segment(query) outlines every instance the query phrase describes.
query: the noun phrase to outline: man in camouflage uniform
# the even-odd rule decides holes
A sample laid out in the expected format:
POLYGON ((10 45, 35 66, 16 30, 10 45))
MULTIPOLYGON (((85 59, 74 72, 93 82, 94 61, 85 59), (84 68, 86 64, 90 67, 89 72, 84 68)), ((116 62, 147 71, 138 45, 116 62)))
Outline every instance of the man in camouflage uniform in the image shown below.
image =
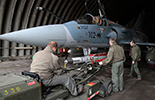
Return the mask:
POLYGON ((123 76, 124 70, 123 66, 124 67, 123 63, 125 62, 126 58, 125 59, 124 49, 115 42, 115 39, 111 39, 109 40, 110 46, 109 51, 107 55, 107 58, 101 62, 98 63, 101 65, 105 65, 111 62, 112 64, 112 71, 111 69, 112 74, 113 90, 114 92, 118 92, 119 90, 123 90, 124 83, 123 82, 123 76))
POLYGON ((133 39, 130 43, 131 47, 131 54, 128 55, 131 55, 132 61, 131 67, 131 71, 128 76, 132 77, 133 71, 134 70, 136 72, 137 76, 137 80, 142 80, 142 78, 140 72, 138 68, 138 61, 140 61, 141 55, 141 51, 138 45, 136 45, 134 40, 133 39))

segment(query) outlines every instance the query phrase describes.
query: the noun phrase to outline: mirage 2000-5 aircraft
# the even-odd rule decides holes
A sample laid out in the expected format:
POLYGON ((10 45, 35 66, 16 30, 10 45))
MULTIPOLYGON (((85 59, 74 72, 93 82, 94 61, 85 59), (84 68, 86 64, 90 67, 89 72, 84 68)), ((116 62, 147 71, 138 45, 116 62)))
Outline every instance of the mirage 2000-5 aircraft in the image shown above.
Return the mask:
MULTIPOLYGON (((99 16, 94 16, 89 13, 87 13, 82 17, 76 20, 77 21, 72 21, 66 22, 62 24, 58 24, 41 26, 22 30, 0 35, 0 39, 5 40, 32 45, 37 46, 45 47, 50 41, 55 41, 57 42, 59 47, 76 48, 83 48, 84 54, 84 55, 91 54, 89 53, 93 50, 97 50, 99 48, 108 48, 109 46, 109 38, 113 38, 116 39, 117 43, 122 44, 129 44, 130 40, 133 39, 135 40, 137 44, 146 45, 151 45, 155 46, 155 44, 149 43, 145 40, 147 36, 143 34, 138 34, 131 30, 126 28, 125 27, 107 19, 105 15, 104 10, 101 5, 100 0, 98 0, 99 8, 99 16)), ((46 9, 41 7, 38 7, 38 9, 43 10, 50 11, 46 9)), ((57 16, 56 17, 63 21, 62 19, 57 16)))

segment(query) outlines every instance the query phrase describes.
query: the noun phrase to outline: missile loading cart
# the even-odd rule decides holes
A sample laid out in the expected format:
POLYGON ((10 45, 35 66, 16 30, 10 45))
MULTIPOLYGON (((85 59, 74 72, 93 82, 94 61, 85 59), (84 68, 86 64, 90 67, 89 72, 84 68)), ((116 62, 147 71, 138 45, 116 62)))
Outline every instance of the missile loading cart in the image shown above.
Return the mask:
MULTIPOLYGON (((6 74, 0 75, 0 100, 74 100, 72 99, 80 100, 80 99, 76 99, 80 96, 81 99, 82 100, 89 100, 93 98, 94 96, 99 95, 100 97, 104 97, 108 95, 112 92, 112 84, 111 80, 103 80, 98 78, 96 79, 92 79, 98 74, 104 72, 104 67, 99 65, 92 60, 95 63, 89 64, 91 63, 84 63, 80 65, 75 65, 74 67, 70 68, 67 67, 66 70, 67 74, 78 69, 78 73, 73 74, 72 77, 73 78, 75 79, 76 85, 83 84, 84 87, 82 93, 80 94, 76 97, 72 96, 69 92, 65 87, 61 85, 50 87, 45 87, 45 86, 41 84, 41 81, 38 75, 38 74, 33 73, 25 71, 20 74, 6 74)), ((66 62, 65 65, 66 67, 66 62)))

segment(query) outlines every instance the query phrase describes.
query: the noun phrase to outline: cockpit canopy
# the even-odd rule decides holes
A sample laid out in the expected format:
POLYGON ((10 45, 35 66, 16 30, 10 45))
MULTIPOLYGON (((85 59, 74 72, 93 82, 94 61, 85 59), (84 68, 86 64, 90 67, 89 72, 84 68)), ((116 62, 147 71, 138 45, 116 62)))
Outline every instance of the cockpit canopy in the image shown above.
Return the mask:
POLYGON ((83 16, 77 19, 76 22, 79 24, 96 24, 100 26, 107 26, 108 25, 108 21, 104 18, 99 17, 101 16, 94 16, 88 13, 83 16))

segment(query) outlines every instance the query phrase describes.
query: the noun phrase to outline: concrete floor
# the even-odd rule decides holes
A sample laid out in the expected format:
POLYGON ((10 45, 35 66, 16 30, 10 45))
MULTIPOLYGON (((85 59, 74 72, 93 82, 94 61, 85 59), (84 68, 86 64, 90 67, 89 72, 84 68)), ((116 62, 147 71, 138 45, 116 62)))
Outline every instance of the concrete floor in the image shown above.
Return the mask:
MULTIPOLYGON (((108 96, 104 98, 100 98, 99 95, 91 99, 94 100, 154 100, 155 96, 154 94, 155 92, 155 68, 148 67, 148 65, 143 61, 142 60, 139 64, 140 71, 142 75, 143 79, 142 81, 137 81, 136 78, 136 74, 135 76, 131 78, 127 77, 128 72, 129 74, 130 68, 130 61, 129 61, 125 63, 124 72, 124 90, 120 92, 116 93, 112 92, 111 95, 108 96)), ((29 67, 31 63, 32 60, 30 59, 26 59, 28 60, 22 60, 8 61, 0 62, 0 74, 9 73, 21 73, 23 71, 29 71, 30 68, 29 67)), ((106 66, 105 68, 105 72, 96 76, 98 79, 98 77, 104 79, 109 78, 110 80, 111 74, 111 68, 110 66, 106 66)), ((60 63, 63 67, 63 60, 59 60, 61 61, 60 63)), ((79 98, 81 97, 77 97, 76 100, 83 100, 79 98)))

